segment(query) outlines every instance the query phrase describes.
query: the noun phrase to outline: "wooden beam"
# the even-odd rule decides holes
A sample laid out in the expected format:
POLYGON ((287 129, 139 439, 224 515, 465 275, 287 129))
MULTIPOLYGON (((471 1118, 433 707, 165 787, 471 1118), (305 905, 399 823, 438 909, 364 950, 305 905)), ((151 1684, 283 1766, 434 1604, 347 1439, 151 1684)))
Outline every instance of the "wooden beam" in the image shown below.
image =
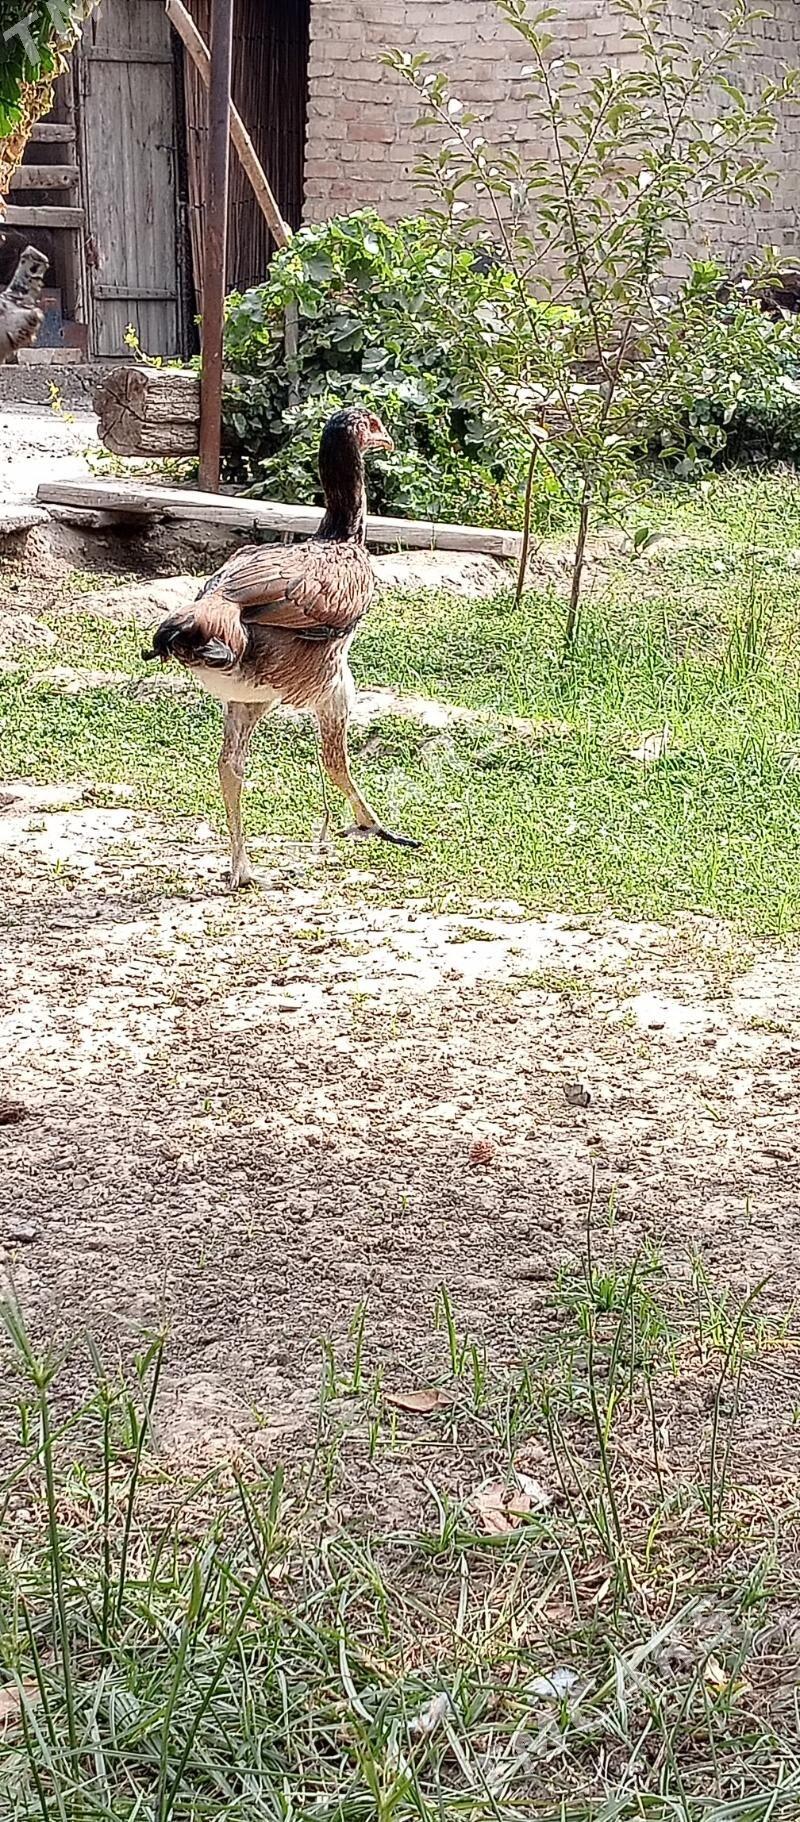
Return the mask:
POLYGON ((86 62, 129 65, 133 64, 162 65, 172 65, 172 54, 152 49, 140 48, 125 50, 116 50, 88 45, 84 45, 80 54, 86 62))
POLYGON ((71 124, 48 122, 37 122, 31 127, 29 135, 29 143, 36 144, 62 144, 71 145, 75 143, 76 137, 75 129, 71 124))
MULTIPOLYGON (((233 144, 276 245, 283 248, 291 240, 291 230, 282 215, 251 138, 237 109, 232 104, 230 116, 230 131, 233 144)), ((180 37, 204 85, 208 90, 210 79, 210 58, 208 48, 182 0, 167 0, 166 9, 169 20, 180 37)))
POLYGON ((163 302, 177 303, 178 294, 175 288, 160 288, 137 285, 133 288, 120 284, 103 284, 95 283, 93 289, 95 298, 106 301, 163 302))
MULTIPOLYGON (((36 497, 41 504, 79 511, 102 511, 119 518, 214 523, 226 532, 293 534, 304 538, 317 532, 323 513, 318 509, 180 489, 167 489, 148 483, 109 481, 63 481, 43 482, 36 497)), ((521 546, 520 534, 504 530, 369 516, 367 520, 367 538, 373 545, 472 552, 504 558, 517 558, 521 546)))
POLYGON ((226 286, 230 153, 230 126, 233 34, 233 0, 212 0, 212 41, 209 98, 209 121, 205 226, 202 343, 200 447, 200 479, 202 488, 212 493, 218 490, 220 477, 224 314, 226 286))
POLYGON ((85 216, 83 209, 69 206, 24 206, 8 205, 2 218, 4 225, 30 229, 40 228, 59 229, 78 229, 84 226, 85 216))
POLYGON ((71 165, 52 166, 29 164, 22 164, 12 173, 9 187, 12 192, 31 190, 51 191, 63 189, 72 189, 77 185, 79 177, 78 167, 71 165))

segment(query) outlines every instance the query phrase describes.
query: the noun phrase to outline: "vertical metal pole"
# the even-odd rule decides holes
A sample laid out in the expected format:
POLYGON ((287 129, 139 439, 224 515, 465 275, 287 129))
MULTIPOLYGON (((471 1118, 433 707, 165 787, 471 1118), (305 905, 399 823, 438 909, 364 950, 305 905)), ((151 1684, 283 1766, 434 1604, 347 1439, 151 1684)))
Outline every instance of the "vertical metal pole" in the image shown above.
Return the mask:
POLYGON ((220 473, 224 303, 226 283, 227 228, 229 184, 231 84, 234 0, 212 0, 212 28, 204 266, 204 307, 202 341, 200 456, 200 483, 202 490, 218 492, 220 473))

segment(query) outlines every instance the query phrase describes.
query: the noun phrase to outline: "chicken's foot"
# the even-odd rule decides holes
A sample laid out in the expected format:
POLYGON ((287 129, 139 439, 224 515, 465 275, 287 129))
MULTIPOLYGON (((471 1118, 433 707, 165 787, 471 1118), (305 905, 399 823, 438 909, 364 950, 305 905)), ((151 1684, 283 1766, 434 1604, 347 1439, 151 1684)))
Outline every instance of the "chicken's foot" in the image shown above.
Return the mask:
POLYGON ((327 776, 338 790, 349 800, 355 819, 353 827, 344 832, 347 837, 356 839, 377 838, 397 846, 417 848, 421 845, 411 838, 387 830, 356 785, 350 769, 347 738, 348 705, 343 694, 318 707, 321 758, 327 776))
POLYGON ((381 824, 376 822, 365 825, 357 823, 342 832, 345 839, 359 839, 376 838, 393 845, 414 850, 419 849, 422 844, 416 839, 388 830, 381 824))

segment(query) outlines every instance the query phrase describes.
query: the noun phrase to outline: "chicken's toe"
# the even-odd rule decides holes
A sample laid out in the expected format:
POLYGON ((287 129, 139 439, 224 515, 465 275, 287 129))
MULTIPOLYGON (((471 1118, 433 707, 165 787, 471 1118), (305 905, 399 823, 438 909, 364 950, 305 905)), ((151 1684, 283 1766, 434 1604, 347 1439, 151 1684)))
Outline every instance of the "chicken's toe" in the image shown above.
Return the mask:
POLYGON ((230 869, 227 876, 229 886, 232 891, 257 888, 258 882, 248 863, 244 862, 230 869))
POLYGON ((419 849, 422 844, 414 838, 390 831, 376 823, 368 825, 354 825, 343 832, 345 839, 379 839, 390 844, 414 850, 419 849))

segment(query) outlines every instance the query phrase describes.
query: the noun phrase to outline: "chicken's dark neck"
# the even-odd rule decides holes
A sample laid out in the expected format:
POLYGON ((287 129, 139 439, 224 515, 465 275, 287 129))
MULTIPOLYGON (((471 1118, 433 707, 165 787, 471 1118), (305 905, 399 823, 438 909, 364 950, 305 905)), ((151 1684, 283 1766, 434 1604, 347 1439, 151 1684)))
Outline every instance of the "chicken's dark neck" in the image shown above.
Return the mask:
POLYGON ((342 436, 333 448, 321 451, 320 462, 320 475, 327 508, 316 537, 329 541, 354 541, 363 545, 366 541, 366 495, 363 456, 354 438, 342 436))

